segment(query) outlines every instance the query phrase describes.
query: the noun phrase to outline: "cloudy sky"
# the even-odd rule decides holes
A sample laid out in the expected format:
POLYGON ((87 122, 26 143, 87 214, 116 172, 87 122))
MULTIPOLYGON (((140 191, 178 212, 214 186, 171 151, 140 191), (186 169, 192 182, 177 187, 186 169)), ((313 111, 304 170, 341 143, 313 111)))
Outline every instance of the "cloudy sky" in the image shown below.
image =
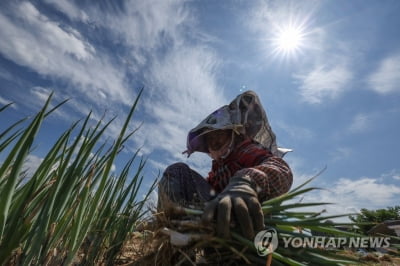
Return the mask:
POLYGON ((69 97, 69 101, 45 123, 30 161, 32 165, 38 163, 57 136, 73 122, 94 110, 94 121, 106 114, 106 118, 118 117, 107 134, 114 137, 140 89, 145 88, 131 128, 144 124, 126 148, 123 158, 142 146, 142 155, 148 158, 146 173, 146 185, 150 184, 164 167, 176 161, 185 161, 205 176, 210 166, 210 159, 204 154, 194 154, 188 160, 180 153, 185 150, 187 132, 211 112, 227 103, 243 91, 250 90, 258 92, 280 145, 295 150, 285 157, 295 173, 295 186, 327 166, 326 170, 313 182, 326 190, 310 195, 309 200, 336 202, 335 206, 329 208, 330 213, 352 212, 364 208, 373 209, 399 205, 400 191, 400 160, 398 154, 400 147, 400 44, 398 30, 400 23, 400 2, 395 0, 278 1, 251 0, 193 1, 169 0, 127 1, 88 1, 45 0, 41 1, 1 1, 0 9, 0 106, 10 102, 16 103, 0 117, 0 129, 20 118, 37 111, 51 91, 55 92, 55 104, 69 97))

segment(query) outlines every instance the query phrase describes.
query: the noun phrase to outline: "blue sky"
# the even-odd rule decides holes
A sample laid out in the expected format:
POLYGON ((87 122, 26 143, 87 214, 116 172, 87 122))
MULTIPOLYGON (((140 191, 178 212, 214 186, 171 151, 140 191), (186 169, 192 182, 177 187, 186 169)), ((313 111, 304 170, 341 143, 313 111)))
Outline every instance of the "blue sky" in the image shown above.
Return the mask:
POLYGON ((119 116, 106 135, 113 137, 119 129, 140 88, 145 88, 131 128, 143 122, 143 126, 130 142, 115 170, 120 169, 120 163, 140 146, 148 161, 145 178, 147 186, 169 164, 178 161, 185 161, 205 176, 210 166, 210 159, 205 154, 194 154, 188 159, 180 153, 185 150, 187 132, 211 112, 230 101, 244 90, 254 90, 259 94, 280 145, 295 150, 285 157, 295 173, 295 186, 327 166, 326 170, 313 184, 328 189, 308 195, 305 200, 328 201, 338 204, 327 209, 331 214, 357 211, 361 208, 376 209, 400 204, 400 160, 397 154, 400 149, 400 42, 398 33, 400 1, 339 1, 243 1, 237 0, 205 1, 117 1, 85 1, 46 0, 41 1, 2 1, 0 8, 0 106, 9 102, 16 103, 1 118, 0 128, 39 109, 50 92, 55 91, 55 103, 70 97, 69 102, 48 119, 40 133, 35 154, 30 156, 28 163, 33 169, 61 131, 93 109, 95 122, 106 112, 106 117, 119 116), (289 33, 290 46, 281 38, 289 33))

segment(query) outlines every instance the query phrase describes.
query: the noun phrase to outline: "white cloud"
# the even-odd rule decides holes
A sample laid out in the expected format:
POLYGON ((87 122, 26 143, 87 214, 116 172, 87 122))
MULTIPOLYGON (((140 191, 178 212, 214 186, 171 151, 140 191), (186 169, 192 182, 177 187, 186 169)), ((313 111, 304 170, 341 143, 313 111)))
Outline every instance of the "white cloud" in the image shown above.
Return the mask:
POLYGON ((87 14, 86 14, 84 10, 80 9, 76 6, 70 1, 66 0, 45 0, 45 2, 52 5, 60 11, 64 13, 72 20, 77 20, 86 22, 89 18, 87 14))
POLYGON ((10 101, 9 101, 4 98, 0 96, 0 104, 4 105, 10 103, 10 101))
POLYGON ((400 171, 396 169, 392 169, 392 170, 382 174, 381 177, 382 180, 390 178, 389 179, 397 180, 400 181, 400 171))
MULTIPOLYGON (((146 96, 140 99, 138 111, 142 116, 139 120, 146 122, 134 137, 135 145, 127 144, 130 150, 143 145, 143 153, 148 154, 155 150, 161 150, 167 154, 171 161, 185 159, 181 152, 186 149, 186 133, 211 112, 229 101, 223 98, 223 92, 216 82, 219 60, 217 54, 191 39, 188 42, 187 29, 192 28, 194 33, 198 31, 184 1, 179 0, 163 1, 126 1, 123 9, 104 10, 95 5, 85 6, 80 13, 80 7, 73 2, 46 0, 50 4, 73 20, 81 20, 88 28, 84 30, 66 25, 56 20, 55 16, 48 16, 29 2, 14 3, 6 15, 0 10, 0 23, 2 27, 2 37, 0 41, 0 53, 17 64, 25 66, 49 79, 59 79, 67 83, 66 88, 53 88, 62 99, 73 98, 66 105, 80 114, 86 114, 93 110, 93 119, 100 119, 103 110, 108 109, 105 120, 117 114, 117 118, 111 125, 107 134, 114 138, 118 133, 125 118, 126 106, 132 104, 134 96, 130 80, 137 79, 143 81, 146 96), (108 48, 102 47, 83 34, 91 31, 94 27, 104 32, 104 39, 109 38, 113 44, 122 47, 123 53, 108 54, 108 48)), ((31 100, 43 100, 51 88, 42 88, 33 84, 31 100)), ((196 169, 205 169, 205 159, 194 154, 190 159, 196 169)))
POLYGON ((2 26, 2 37, 0 40, 0 54, 20 65, 28 67, 32 69, 41 75, 59 78, 71 83, 76 91, 83 92, 88 98, 97 98, 98 90, 106 91, 110 100, 116 100, 129 104, 132 97, 127 90, 124 81, 125 71, 110 63, 107 54, 99 54, 91 44, 75 29, 63 26, 40 12, 30 2, 23 2, 13 5, 10 9, 14 17, 11 19, 0 12, 0 23, 2 26))
POLYGON ((57 53, 64 54, 69 54, 83 60, 92 57, 93 48, 89 44, 82 41, 80 36, 73 31, 61 28, 57 22, 51 20, 37 10, 35 6, 28 2, 23 2, 12 9, 14 16, 20 20, 17 22, 12 20, 0 13, 0 20, 3 27, 3 40, 0 47, 3 54, 10 59, 15 61, 20 64, 30 66, 37 70, 44 72, 48 72, 55 65, 50 56, 57 56, 57 53), (53 64, 47 66, 45 65, 53 62, 53 64))
POLYGON ((33 103, 34 102, 35 102, 40 106, 42 106, 48 98, 51 93, 51 91, 50 89, 37 86, 36 86, 32 88, 31 89, 31 94, 33 95, 34 99, 33 103))
MULTIPOLYGON (((124 13, 117 16, 110 14, 102 14, 102 16, 93 16, 97 11, 92 10, 88 12, 95 21, 112 32, 116 38, 129 48, 129 56, 123 60, 133 72, 138 72, 144 77, 146 94, 150 97, 143 97, 140 102, 140 111, 145 113, 145 122, 142 127, 135 135, 136 146, 143 146, 142 151, 145 155, 157 150, 169 154, 159 162, 151 163, 161 168, 175 161, 188 161, 182 153, 186 148, 186 138, 188 131, 196 125, 211 112, 229 101, 223 98, 223 92, 216 82, 216 75, 219 64, 219 58, 213 51, 199 44, 187 41, 187 29, 191 28, 193 32, 198 32, 189 11, 181 0, 172 0, 170 1, 135 1, 127 3, 124 7, 124 13), (163 53, 159 51, 162 46, 163 53)), ((191 166, 200 171, 208 168, 210 159, 204 160, 204 156, 196 154, 189 158, 191 166)))
MULTIPOLYGON (((39 86, 35 86, 29 89, 29 94, 24 95, 24 104, 34 109, 34 112, 36 112, 42 108, 49 97, 51 93, 53 93, 52 98, 47 109, 48 111, 63 101, 68 100, 73 97, 61 93, 57 93, 56 89, 51 88, 47 88, 39 86)), ((61 119, 69 123, 76 121, 82 118, 82 114, 87 115, 91 111, 90 108, 84 105, 80 104, 76 101, 69 101, 52 112, 51 117, 57 116, 57 119, 61 119), (79 110, 79 114, 77 115, 73 110, 79 110)), ((93 113, 92 118, 97 119, 101 119, 93 113)))
POLYGON ((173 163, 175 161, 165 160, 161 161, 157 161, 153 159, 149 159, 147 162, 151 165, 152 165, 152 169, 154 169, 154 171, 152 174, 155 176, 160 175, 161 178, 163 172, 167 167, 169 165, 173 163))
MULTIPOLYGON (((286 162, 287 162, 291 169, 293 174, 293 183, 291 189, 293 189, 302 184, 319 173, 323 174, 325 167, 324 165, 319 166, 315 167, 310 166, 310 164, 306 163, 305 158, 298 154, 297 154, 295 150, 293 153, 288 153, 284 158, 286 162)), ((317 182, 319 178, 317 176, 317 182)))
POLYGON ((156 50, 166 44, 170 47, 177 45, 186 44, 185 37, 183 33, 183 29, 192 25, 188 10, 184 5, 186 1, 182 0, 171 0, 167 1, 150 0, 146 1, 127 1, 124 5, 124 12, 116 14, 114 13, 104 13, 96 9, 89 10, 91 20, 95 21, 96 25, 103 26, 113 35, 117 42, 122 42, 125 46, 130 47, 130 57, 124 59, 125 64, 129 65, 133 71, 140 71, 140 68, 147 64, 151 64, 161 54, 156 50))
POLYGON ((394 202, 394 201, 400 193, 400 187, 392 186, 394 185, 380 183, 377 179, 371 178, 363 178, 356 180, 352 180, 343 178, 339 180, 334 188, 334 191, 339 194, 345 196, 352 197, 360 203, 364 205, 367 203, 370 206, 379 207, 388 205, 394 202), (374 195, 371 198, 371 192, 374 195))
MULTIPOLYGON (((248 14, 243 18, 243 22, 252 30, 260 33, 269 38, 271 34, 275 34, 278 29, 290 25, 299 27, 307 30, 310 19, 319 7, 320 1, 297 2, 259 1, 255 5, 250 15, 248 14)), ((265 46, 265 37, 263 40, 265 46)))
POLYGON ((372 122, 372 118, 371 115, 363 113, 359 113, 353 117, 353 120, 349 128, 349 131, 352 133, 362 132, 370 127, 372 122))
POLYGON ((333 161, 344 160, 348 159, 352 154, 353 152, 351 148, 347 147, 338 147, 332 152, 331 153, 332 159, 333 161))
MULTIPOLYGON (((304 201, 311 202, 327 202, 334 203, 334 205, 328 205, 324 208, 327 210, 327 215, 334 215, 358 212, 361 208, 374 209, 384 208, 398 204, 398 196, 400 193, 400 186, 383 183, 376 178, 362 177, 364 178, 354 179, 342 178, 337 181, 326 186, 322 185, 325 190, 317 191, 312 192, 304 196, 304 201)), ((343 217, 342 221, 347 220, 343 217)))
MULTIPOLYGON (((359 212, 361 208, 374 209, 378 209, 398 205, 398 195, 400 195, 400 185, 396 185, 396 178, 399 174, 398 170, 394 169, 375 178, 368 177, 331 179, 328 180, 324 179, 324 172, 305 187, 319 187, 323 190, 315 190, 307 193, 295 198, 292 202, 312 202, 319 203, 323 202, 332 204, 316 207, 307 208, 307 210, 317 211, 326 210, 325 215, 334 215, 353 214, 359 212)), ((292 189, 303 183, 310 178, 323 169, 309 169, 303 170, 306 163, 302 157, 298 157, 294 154, 286 159, 290 166, 294 175, 294 182, 292 189)), ((345 148, 338 148, 337 154, 342 153, 346 156, 352 152, 345 148)), ((346 222, 350 221, 346 217, 336 219, 339 221, 346 222)), ((295 209, 298 211, 305 211, 300 209, 295 209)))
POLYGON ((24 169, 22 170, 26 171, 26 174, 28 178, 32 177, 32 176, 35 172, 43 160, 43 158, 30 154, 29 154, 26 159, 23 165, 24 167, 24 169))
MULTIPOLYGON (((158 200, 158 195, 157 190, 153 190, 149 195, 145 203, 145 210, 156 211, 158 200)), ((142 195, 143 198, 143 200, 146 195, 147 192, 142 195)), ((148 213, 147 215, 149 215, 148 213)))
POLYGON ((5 67, 1 66, 0 67, 0 78, 10 81, 15 81, 15 77, 13 77, 13 76, 5 67))
POLYGON ((293 139, 308 140, 313 138, 314 136, 314 132, 308 128, 303 127, 292 124, 288 124, 283 121, 277 121, 276 124, 277 127, 280 128, 285 131, 285 133, 292 137, 293 139))
POLYGON ((334 99, 344 92, 349 84, 352 78, 352 74, 346 65, 336 65, 331 67, 318 65, 308 73, 304 75, 295 75, 295 78, 301 82, 300 87, 300 93, 304 101, 314 104, 318 104, 322 103, 325 99, 334 99))
MULTIPOLYGON (((9 100, 0 96, 0 105, 1 107, 12 102, 12 101, 9 100)), ((8 106, 15 109, 17 108, 15 103, 14 103, 10 106, 8 106)))
POLYGON ((380 64, 376 71, 370 75, 367 81, 370 88, 375 91, 381 94, 387 94, 391 93, 400 92, 400 54, 398 54, 393 56, 385 58, 380 64))
MULTIPOLYGON (((140 104, 141 112, 145 113, 145 123, 135 135, 136 146, 143 146, 142 152, 146 154, 157 151, 168 155, 160 162, 152 162, 160 168, 177 160, 186 161, 182 153, 186 148, 186 138, 188 131, 201 121, 205 116, 227 102, 222 96, 222 91, 216 83, 216 71, 218 67, 219 60, 212 50, 207 49, 200 44, 187 43, 186 27, 192 27, 192 19, 184 5, 184 1, 175 0, 161 2, 155 1, 140 1, 125 6, 125 13, 120 16, 107 16, 96 22, 112 31, 126 46, 131 48, 129 56, 126 61, 132 71, 140 71, 145 81, 145 87, 147 98, 143 97, 140 104), (161 46, 163 52, 158 51, 161 46)), ((204 165, 193 156, 190 160, 191 166, 198 169, 203 169, 204 165)))
POLYGON ((180 153, 186 149, 186 137, 189 130, 194 127, 210 113, 221 106, 229 102, 223 98, 222 93, 215 81, 215 68, 218 61, 212 52, 200 47, 180 47, 168 54, 163 61, 158 62, 153 65, 147 79, 150 83, 150 88, 153 88, 151 98, 145 102, 145 109, 148 115, 153 118, 144 124, 143 129, 138 134, 146 140, 145 148, 151 150, 158 149, 170 152, 174 158, 180 159, 184 156, 180 153))
POLYGON ((26 23, 27 23, 27 31, 34 30, 30 33, 37 35, 35 36, 42 41, 47 43, 48 47, 55 48, 60 52, 64 54, 71 54, 79 60, 83 60, 91 58, 93 56, 94 50, 90 44, 82 40, 82 36, 76 31, 71 28, 64 28, 58 23, 50 19, 38 11, 34 5, 28 2, 23 2, 17 6, 15 15, 26 23))

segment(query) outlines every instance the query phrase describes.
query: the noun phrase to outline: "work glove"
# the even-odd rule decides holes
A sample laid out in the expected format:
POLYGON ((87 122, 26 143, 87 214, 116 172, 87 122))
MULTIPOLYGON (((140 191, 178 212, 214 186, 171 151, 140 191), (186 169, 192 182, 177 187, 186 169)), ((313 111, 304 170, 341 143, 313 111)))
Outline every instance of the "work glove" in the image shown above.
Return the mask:
POLYGON ((236 222, 239 223, 241 230, 244 236, 249 239, 253 239, 256 233, 264 228, 263 214, 260 203, 258 199, 256 191, 252 187, 252 181, 248 175, 240 175, 240 172, 231 178, 230 181, 226 188, 214 199, 208 202, 207 202, 202 218, 203 222, 208 223, 216 216, 217 224, 216 232, 219 237, 226 238, 230 237, 230 226, 232 214, 236 217, 236 222))

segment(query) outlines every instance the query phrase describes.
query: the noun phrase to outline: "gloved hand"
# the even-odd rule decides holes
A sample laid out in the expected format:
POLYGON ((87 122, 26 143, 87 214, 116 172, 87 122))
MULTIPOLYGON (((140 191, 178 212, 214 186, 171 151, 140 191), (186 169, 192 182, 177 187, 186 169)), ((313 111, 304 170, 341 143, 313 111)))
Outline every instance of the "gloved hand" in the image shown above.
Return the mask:
POLYGON ((257 197, 257 194, 251 186, 251 178, 247 175, 240 175, 240 172, 231 178, 229 183, 225 189, 214 199, 207 203, 202 218, 203 222, 211 222, 215 214, 217 219, 217 233, 219 237, 228 238, 230 234, 230 225, 232 214, 233 212, 244 236, 249 239, 254 239, 255 233, 263 229, 264 225, 263 214, 260 203, 257 197))

